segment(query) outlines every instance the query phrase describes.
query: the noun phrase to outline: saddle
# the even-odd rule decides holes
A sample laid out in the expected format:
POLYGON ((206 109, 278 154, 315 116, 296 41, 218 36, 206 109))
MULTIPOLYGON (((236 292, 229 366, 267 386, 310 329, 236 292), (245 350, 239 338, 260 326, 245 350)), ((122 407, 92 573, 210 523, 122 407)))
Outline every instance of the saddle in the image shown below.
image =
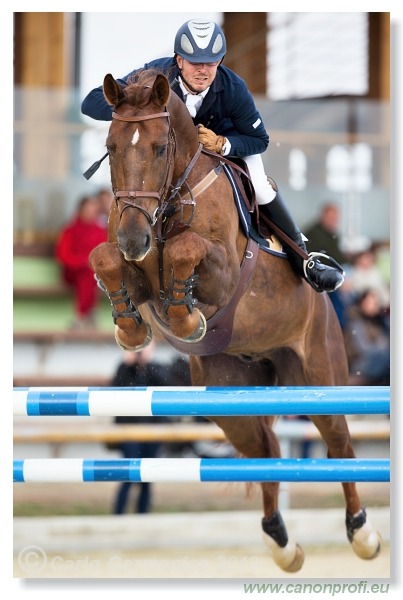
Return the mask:
POLYGON ((227 159, 207 150, 203 149, 202 152, 219 158, 222 167, 233 188, 234 200, 237 207, 241 226, 246 237, 254 239, 261 250, 284 258, 287 256, 283 249, 281 240, 292 246, 296 244, 270 220, 264 214, 262 220, 259 215, 259 209, 256 199, 254 187, 249 172, 246 162, 241 157, 231 157, 231 159, 227 159))
POLYGON ((254 216, 255 225, 258 226, 258 210, 256 200, 254 187, 252 182, 246 162, 241 157, 232 157, 229 159, 203 148, 202 153, 218 158, 226 173, 229 178, 233 188, 235 184, 238 192, 240 194, 245 207, 249 214, 254 216))

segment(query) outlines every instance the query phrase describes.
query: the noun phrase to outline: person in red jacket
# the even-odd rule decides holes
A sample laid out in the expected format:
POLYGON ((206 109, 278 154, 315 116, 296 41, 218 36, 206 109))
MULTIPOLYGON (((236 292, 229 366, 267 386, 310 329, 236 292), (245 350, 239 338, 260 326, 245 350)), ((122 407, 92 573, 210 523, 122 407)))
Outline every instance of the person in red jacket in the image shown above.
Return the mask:
POLYGON ((107 229, 99 224, 100 210, 99 200, 95 197, 85 195, 78 203, 76 214, 60 231, 56 245, 55 255, 62 268, 62 276, 65 282, 73 288, 75 296, 75 308, 76 318, 72 326, 74 329, 95 326, 95 313, 98 297, 98 289, 94 274, 89 262, 89 256, 92 250, 101 243, 107 241, 107 229))

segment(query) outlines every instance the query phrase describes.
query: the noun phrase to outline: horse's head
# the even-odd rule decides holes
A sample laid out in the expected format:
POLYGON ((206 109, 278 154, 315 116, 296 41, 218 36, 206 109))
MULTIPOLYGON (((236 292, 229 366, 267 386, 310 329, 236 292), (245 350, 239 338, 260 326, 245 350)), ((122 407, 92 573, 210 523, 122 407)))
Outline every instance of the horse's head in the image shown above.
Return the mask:
POLYGON ((123 89, 110 74, 105 76, 103 88, 105 97, 115 110, 106 143, 110 160, 111 180, 116 202, 120 215, 117 233, 117 241, 120 249, 127 260, 141 261, 150 250, 152 242, 152 229, 171 184, 175 168, 175 138, 171 116, 173 103, 183 105, 185 119, 189 116, 182 102, 177 97, 173 99, 167 78, 162 74, 144 70, 123 89))

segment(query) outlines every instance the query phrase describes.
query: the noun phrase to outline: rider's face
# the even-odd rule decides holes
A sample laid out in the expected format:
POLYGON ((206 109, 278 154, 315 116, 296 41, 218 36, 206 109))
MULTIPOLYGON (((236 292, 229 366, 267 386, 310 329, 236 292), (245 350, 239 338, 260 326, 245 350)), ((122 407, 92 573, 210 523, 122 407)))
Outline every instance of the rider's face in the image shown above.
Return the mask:
POLYGON ((181 71, 185 87, 187 87, 186 82, 191 87, 190 91, 202 92, 210 86, 214 79, 219 65, 219 61, 212 63, 191 63, 180 56, 177 56, 177 62, 178 66, 181 71))

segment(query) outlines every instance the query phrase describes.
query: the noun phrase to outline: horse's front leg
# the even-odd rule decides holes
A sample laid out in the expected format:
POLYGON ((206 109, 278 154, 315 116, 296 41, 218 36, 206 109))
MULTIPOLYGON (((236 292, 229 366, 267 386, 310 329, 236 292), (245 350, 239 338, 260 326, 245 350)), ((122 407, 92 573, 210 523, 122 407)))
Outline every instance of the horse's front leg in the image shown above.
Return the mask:
POLYGON ((224 246, 217 244, 194 233, 188 231, 175 238, 167 249, 169 260, 172 266, 172 276, 167 296, 164 303, 165 312, 169 318, 170 328, 175 336, 189 342, 200 341, 204 336, 207 329, 205 317, 197 307, 197 301, 193 295, 193 289, 200 283, 194 269, 203 262, 204 279, 209 279, 209 305, 216 306, 224 296, 226 300, 233 289, 229 289, 225 280, 226 276, 231 286, 236 279, 228 262, 228 256, 224 246))
MULTIPOLYGON (((112 307, 112 314, 115 324, 115 338, 118 345, 125 350, 138 351, 147 346, 153 337, 149 324, 143 319, 128 293, 124 282, 133 279, 133 273, 128 273, 129 266, 124 261, 121 253, 116 245, 106 242, 96 247, 90 255, 90 263, 104 290, 110 299, 112 307)), ((138 288, 144 292, 146 285, 143 275, 139 270, 136 274, 139 279, 137 283, 138 288)), ((132 281, 129 288, 133 289, 132 281)))

